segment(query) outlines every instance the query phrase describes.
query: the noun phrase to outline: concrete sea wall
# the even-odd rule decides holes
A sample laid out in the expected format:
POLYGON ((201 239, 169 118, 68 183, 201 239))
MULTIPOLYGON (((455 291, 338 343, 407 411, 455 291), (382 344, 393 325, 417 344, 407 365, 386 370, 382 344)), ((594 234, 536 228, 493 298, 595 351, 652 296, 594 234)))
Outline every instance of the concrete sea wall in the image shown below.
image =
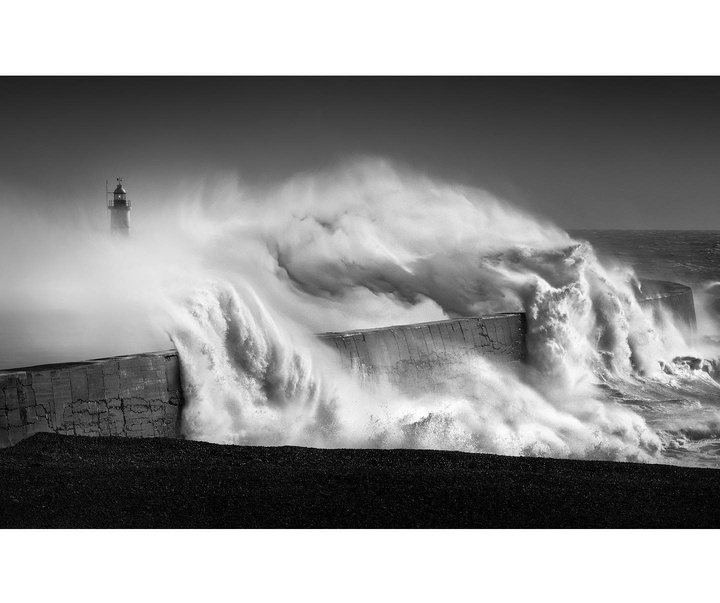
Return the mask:
MULTIPOLYGON (((179 437, 182 406, 181 369, 177 351, 157 352, 87 361, 0 371, 0 448, 12 445, 35 433, 45 431, 74 435, 141 437, 179 437)), ((526 358, 526 323, 524 313, 513 313, 318 335, 321 339, 336 349, 344 366, 370 379, 385 375, 390 382, 410 384, 436 370, 441 377, 443 368, 472 357, 485 356, 499 362, 519 362, 526 358)), ((659 313, 661 309, 669 311, 690 331, 694 330, 696 321, 691 288, 663 281, 644 281, 638 296, 641 304, 659 313)))
POLYGON ((34 367, 0 372, 0 447, 6 447, 38 432, 53 432, 70 435, 146 437, 173 437, 177 436, 182 396, 178 355, 175 351, 169 351, 103 359, 85 362, 34 367))
MULTIPOLYGON (((53 432, 70 435, 142 437, 180 437, 180 422, 182 399, 180 362, 176 350, 110 358, 83 362, 33 367, 0 372, 0 447, 10 446, 37 432, 53 432)), ((502 362, 519 361, 525 358, 525 314, 503 314, 479 318, 468 318, 341 333, 328 333, 318 336, 339 351, 343 365, 369 377, 384 375, 396 383, 411 383, 420 376, 475 355, 490 355, 502 362)))
MULTIPOLYGON (((340 355, 344 367, 351 369, 370 380, 378 376, 386 376, 389 381, 411 386, 416 379, 473 356, 490 356, 493 361, 508 362, 526 360, 526 319, 524 313, 508 313, 481 317, 472 317, 441 321, 373 329, 321 334, 320 338, 336 348, 340 355)), ((672 315, 684 331, 693 333, 697 324, 691 288, 677 283, 645 280, 636 294, 641 307, 650 308, 657 317, 662 310, 672 315)))
POLYGON ((687 286, 667 281, 658 281, 642 280, 641 288, 637 295, 641 307, 652 309, 656 319, 660 318, 660 313, 665 312, 671 315, 678 326, 688 334, 693 334, 697 326, 696 314, 692 289, 687 286))
POLYGON ((411 384, 420 377, 475 356, 489 356, 500 362, 524 361, 526 355, 525 338, 526 326, 525 315, 521 313, 509 313, 482 317, 472 317, 375 329, 321 334, 319 338, 337 349, 344 367, 351 369, 370 379, 379 376, 386 376, 390 382, 411 384))

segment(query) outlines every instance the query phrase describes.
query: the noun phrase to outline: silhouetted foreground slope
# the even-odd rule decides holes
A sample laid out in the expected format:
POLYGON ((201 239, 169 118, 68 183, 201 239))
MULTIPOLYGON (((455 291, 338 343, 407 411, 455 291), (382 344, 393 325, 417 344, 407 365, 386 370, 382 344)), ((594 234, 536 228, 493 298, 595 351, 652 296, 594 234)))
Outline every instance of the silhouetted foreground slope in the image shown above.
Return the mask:
POLYGON ((637 464, 519 458, 436 451, 398 450, 326 450, 291 447, 243 447, 164 439, 91 438, 40 434, 0 452, 0 527, 125 528, 241 527, 254 528, 359 528, 600 527, 720 527, 720 471, 637 464))

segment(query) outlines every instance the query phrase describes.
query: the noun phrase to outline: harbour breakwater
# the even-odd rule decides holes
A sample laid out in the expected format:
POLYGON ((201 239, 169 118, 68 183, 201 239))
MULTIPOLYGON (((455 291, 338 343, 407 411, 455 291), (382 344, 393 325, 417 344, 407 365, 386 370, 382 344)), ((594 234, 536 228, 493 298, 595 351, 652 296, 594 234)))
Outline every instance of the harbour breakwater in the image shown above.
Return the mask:
POLYGON ((182 401, 179 359, 176 350, 71 363, 40 366, 0 372, 0 448, 12 445, 38 432, 53 432, 66 435, 146 437, 176 437, 179 433, 180 408, 182 401))
POLYGON ((502 362, 523 361, 526 356, 525 336, 526 332, 526 322, 524 313, 509 313, 480 317, 473 317, 373 329, 321 334, 319 338, 338 351, 344 368, 358 372, 364 380, 381 376, 396 384, 414 382, 422 375, 442 370, 446 366, 461 362, 474 355, 491 356, 494 360, 502 362))
MULTIPOLYGON (((38 432, 52 432, 69 435, 143 437, 181 437, 182 393, 182 368, 176 350, 0 371, 0 447, 10 446, 38 432)), ((337 351, 344 367, 370 379, 382 375, 392 382, 411 383, 421 375, 436 371, 475 355, 483 355, 500 362, 522 362, 526 357, 526 321, 523 313, 506 313, 488 316, 461 318, 425 323, 354 331, 320 334, 319 338, 337 351)), ((689 287, 665 281, 643 281, 638 296, 640 303, 658 315, 667 311, 685 330, 694 331, 696 321, 692 291, 689 287)))
POLYGON ((685 285, 668 281, 645 280, 641 282, 641 288, 636 295, 641 306, 651 309, 656 320, 663 311, 669 314, 682 330, 691 334, 695 332, 697 326, 697 322, 692 289, 685 285))

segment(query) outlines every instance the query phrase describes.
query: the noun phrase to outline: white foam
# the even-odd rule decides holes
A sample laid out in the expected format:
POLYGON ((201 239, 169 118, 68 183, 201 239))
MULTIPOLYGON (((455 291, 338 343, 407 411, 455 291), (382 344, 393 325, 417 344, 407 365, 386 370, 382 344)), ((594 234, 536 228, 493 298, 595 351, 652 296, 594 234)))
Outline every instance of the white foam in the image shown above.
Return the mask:
MULTIPOLYGON (((246 189, 229 177, 207 195, 198 186, 184 198, 167 200, 133 219, 135 228, 129 241, 110 240, 92 227, 18 216, 12 229, 2 222, 4 250, 16 249, 15 261, 4 259, 6 294, 0 300, 3 317, 23 307, 33 316, 46 316, 60 306, 77 324, 89 327, 84 348, 121 341, 124 333, 135 336, 133 353, 155 344, 154 335, 165 328, 181 354, 187 403, 185 427, 188 437, 223 442, 325 446, 427 447, 503 453, 640 460, 660 459, 661 439, 638 413, 607 398, 600 385, 622 392, 644 381, 668 379, 658 362, 692 350, 673 328, 653 323, 634 300, 632 269, 620 265, 602 266, 591 246, 481 190, 453 185, 378 160, 351 162, 323 172, 301 175, 279 185, 246 189), (410 397, 387 385, 364 388, 356 377, 342 370, 331 353, 311 333, 379 326, 514 310, 527 311, 529 364, 520 372, 477 359, 461 367, 449 367, 443 394, 427 383, 426 393, 410 397)), ((55 348, 46 341, 21 340, 13 349, 56 350, 73 335, 59 324, 55 348)), ((127 351, 118 345, 104 355, 127 351)))

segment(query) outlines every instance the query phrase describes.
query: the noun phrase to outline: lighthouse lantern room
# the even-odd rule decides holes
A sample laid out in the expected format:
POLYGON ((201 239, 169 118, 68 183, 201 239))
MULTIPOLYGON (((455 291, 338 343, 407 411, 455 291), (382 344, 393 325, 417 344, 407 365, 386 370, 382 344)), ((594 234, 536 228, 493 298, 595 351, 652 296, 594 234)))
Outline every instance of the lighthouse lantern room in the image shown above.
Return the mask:
MULTIPOLYGON (((129 214, 131 207, 131 201, 127 199, 126 192, 122 185, 122 179, 117 177, 117 185, 112 194, 112 198, 107 198, 107 205, 110 215, 111 233, 125 236, 129 236, 130 227, 129 214)), ((107 186, 106 188, 106 196, 108 195, 107 186)))

